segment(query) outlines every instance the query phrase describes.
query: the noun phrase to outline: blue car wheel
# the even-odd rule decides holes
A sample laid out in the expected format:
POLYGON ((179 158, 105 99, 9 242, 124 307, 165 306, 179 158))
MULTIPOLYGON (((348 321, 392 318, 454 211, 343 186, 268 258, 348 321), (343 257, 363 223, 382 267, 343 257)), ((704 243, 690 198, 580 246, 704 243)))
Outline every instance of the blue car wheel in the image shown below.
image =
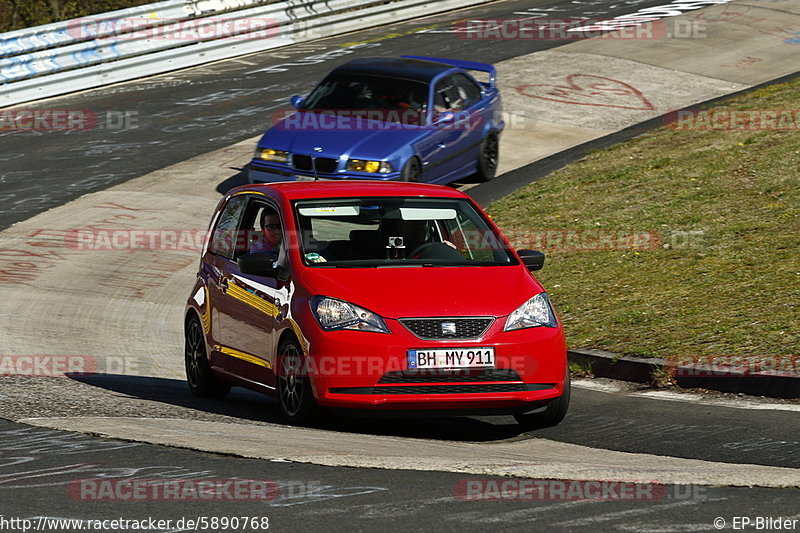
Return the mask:
POLYGON ((479 155, 478 164, 476 175, 478 180, 483 182, 488 181, 495 177, 497 169, 499 157, 499 147, 498 136, 494 133, 490 133, 483 141, 479 155))

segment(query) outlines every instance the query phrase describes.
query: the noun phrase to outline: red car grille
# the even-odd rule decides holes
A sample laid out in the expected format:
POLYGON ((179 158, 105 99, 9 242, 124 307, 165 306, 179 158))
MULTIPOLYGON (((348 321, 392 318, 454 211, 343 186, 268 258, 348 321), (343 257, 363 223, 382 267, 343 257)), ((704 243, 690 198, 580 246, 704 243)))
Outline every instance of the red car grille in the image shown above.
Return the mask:
POLYGON ((542 391, 555 389, 556 383, 525 384, 521 383, 486 383, 484 384, 439 385, 380 386, 374 387, 338 387, 329 389, 330 393, 339 394, 379 395, 406 394, 450 394, 487 393, 533 391, 542 391))
POLYGON ((421 394, 425 395, 436 394, 461 394, 484 393, 516 392, 525 391, 525 386, 520 383, 491 383, 489 384, 439 385, 396 386, 382 386, 374 387, 373 394, 383 395, 400 394, 421 394))
POLYGON ((428 383, 460 383, 493 382, 522 381, 519 375, 516 371, 509 369, 487 369, 485 370, 467 370, 439 371, 434 370, 409 372, 403 371, 385 373, 377 383, 381 384, 405 384, 428 383))
POLYGON ((420 339, 428 340, 451 339, 476 339, 483 335, 495 319, 491 317, 471 317, 451 318, 446 317, 442 318, 399 318, 400 323, 420 339))

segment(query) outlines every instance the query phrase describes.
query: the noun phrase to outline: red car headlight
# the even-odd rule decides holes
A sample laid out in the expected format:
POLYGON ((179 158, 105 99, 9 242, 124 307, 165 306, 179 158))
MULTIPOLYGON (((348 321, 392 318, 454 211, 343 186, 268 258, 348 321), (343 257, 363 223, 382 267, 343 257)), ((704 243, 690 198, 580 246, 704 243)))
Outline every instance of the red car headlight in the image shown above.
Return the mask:
POLYGON ((326 331, 347 330, 366 331, 384 333, 391 333, 380 316, 370 311, 342 300, 321 296, 313 296, 310 301, 311 310, 321 328, 326 331))
POLYGON ((547 293, 540 293, 531 298, 510 314, 507 319, 504 331, 507 331, 541 326, 553 328, 557 327, 557 321, 553 310, 548 298, 547 293))

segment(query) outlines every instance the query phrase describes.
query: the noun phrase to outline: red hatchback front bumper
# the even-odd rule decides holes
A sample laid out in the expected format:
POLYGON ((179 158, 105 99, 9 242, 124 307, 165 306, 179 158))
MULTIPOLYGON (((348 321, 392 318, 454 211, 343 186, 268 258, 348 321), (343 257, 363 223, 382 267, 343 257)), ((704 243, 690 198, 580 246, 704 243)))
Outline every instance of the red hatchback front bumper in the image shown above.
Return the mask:
POLYGON ((392 334, 349 331, 324 332, 315 327, 308 338, 309 344, 307 367, 318 404, 335 408, 379 410, 437 410, 478 412, 491 410, 517 413, 536 408, 562 395, 567 365, 565 340, 561 328, 538 327, 503 333, 504 318, 498 318, 480 339, 474 340, 421 340, 396 320, 385 320, 392 334), (436 348, 478 348, 494 348, 496 362, 493 368, 445 370, 417 370, 409 367, 408 351, 436 348))

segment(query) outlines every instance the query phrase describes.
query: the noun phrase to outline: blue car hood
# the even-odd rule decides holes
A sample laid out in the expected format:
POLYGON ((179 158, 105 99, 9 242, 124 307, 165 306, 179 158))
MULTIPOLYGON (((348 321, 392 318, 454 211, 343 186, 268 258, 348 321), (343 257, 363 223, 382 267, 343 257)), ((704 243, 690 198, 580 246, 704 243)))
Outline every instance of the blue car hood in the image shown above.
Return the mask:
POLYGON ((345 155, 365 159, 384 159, 390 157, 399 149, 408 145, 426 134, 428 128, 346 117, 331 118, 328 122, 320 120, 318 114, 301 111, 278 122, 264 134, 259 142, 259 146, 296 153, 314 154, 317 147, 321 148, 320 155, 337 157, 345 155))

